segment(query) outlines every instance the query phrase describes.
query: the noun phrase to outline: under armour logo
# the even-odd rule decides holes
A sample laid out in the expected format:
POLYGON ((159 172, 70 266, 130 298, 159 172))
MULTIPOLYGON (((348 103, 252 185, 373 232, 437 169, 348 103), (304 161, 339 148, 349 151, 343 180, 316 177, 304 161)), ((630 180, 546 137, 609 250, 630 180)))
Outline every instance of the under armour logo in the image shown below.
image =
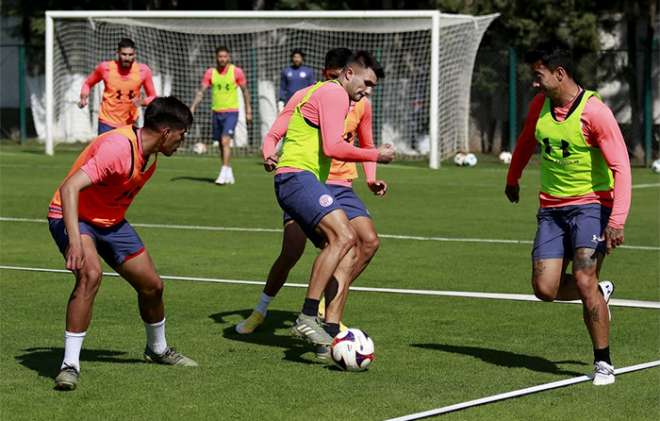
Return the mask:
POLYGON ((594 234, 592 238, 592 242, 598 244, 596 243, 602 242, 604 241, 604 237, 594 234))

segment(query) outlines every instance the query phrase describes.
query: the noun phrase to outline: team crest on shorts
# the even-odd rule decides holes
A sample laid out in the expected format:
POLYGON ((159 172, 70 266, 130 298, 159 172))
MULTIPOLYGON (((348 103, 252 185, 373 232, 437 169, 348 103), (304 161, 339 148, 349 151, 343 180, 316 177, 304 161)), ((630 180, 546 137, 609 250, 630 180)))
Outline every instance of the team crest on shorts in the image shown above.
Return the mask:
POLYGON ((334 200, 331 196, 327 194, 323 194, 319 199, 319 204, 323 207, 328 207, 333 204, 334 200))

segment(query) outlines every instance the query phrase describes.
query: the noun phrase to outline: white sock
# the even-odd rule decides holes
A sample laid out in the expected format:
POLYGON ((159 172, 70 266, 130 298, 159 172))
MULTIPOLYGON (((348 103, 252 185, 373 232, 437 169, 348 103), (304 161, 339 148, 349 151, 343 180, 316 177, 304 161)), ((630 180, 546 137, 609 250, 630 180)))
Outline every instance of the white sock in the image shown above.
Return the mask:
POLYGON ((150 350, 156 354, 160 355, 164 353, 167 349, 167 344, 165 336, 165 318, 161 321, 153 324, 145 323, 146 334, 147 336, 147 344, 150 350))
POLYGON ((267 312, 268 307, 270 303, 274 297, 269 296, 266 294, 262 292, 259 303, 257 305, 255 309, 257 311, 263 315, 265 316, 267 312))
POLYGON ((65 352, 63 362, 62 361, 61 370, 66 365, 77 368, 76 370, 80 371, 80 365, 79 358, 82 346, 86 333, 87 332, 82 332, 78 333, 65 331, 65 352))

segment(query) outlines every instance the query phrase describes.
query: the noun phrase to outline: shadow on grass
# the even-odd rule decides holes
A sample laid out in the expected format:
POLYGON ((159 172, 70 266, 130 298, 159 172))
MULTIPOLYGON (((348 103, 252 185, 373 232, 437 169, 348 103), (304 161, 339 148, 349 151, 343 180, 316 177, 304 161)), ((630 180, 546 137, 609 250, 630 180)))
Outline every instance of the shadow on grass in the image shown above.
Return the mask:
MULTIPOLYGON (((25 367, 35 371, 42 377, 53 378, 58 374, 60 365, 64 352, 64 348, 29 348, 22 351, 25 353, 14 357, 18 362, 25 367)), ((127 358, 117 358, 127 353, 120 351, 86 349, 83 348, 80 355, 81 362, 90 361, 127 364, 143 363, 141 359, 127 358)))
POLYGON ((179 177, 174 177, 169 180, 172 181, 191 181, 208 183, 212 183, 216 182, 214 178, 203 177, 181 176, 177 176, 179 177))
POLYGON ((284 348, 284 355, 283 359, 292 362, 308 364, 318 364, 314 357, 311 359, 302 358, 304 354, 314 351, 313 346, 301 339, 293 337, 288 331, 293 325, 297 316, 296 312, 276 310, 269 310, 266 318, 263 324, 258 327, 252 334, 240 334, 235 331, 235 324, 225 319, 228 316, 239 316, 243 319, 247 318, 252 312, 252 308, 211 314, 209 317, 217 323, 224 324, 232 323, 223 329, 223 336, 227 339, 247 343, 280 348, 284 348), (286 329, 284 334, 276 334, 275 332, 282 329, 286 329))
POLYGON ((444 344, 412 344, 411 346, 419 348, 441 351, 450 353, 466 355, 481 359, 485 362, 503 367, 516 368, 526 368, 533 371, 561 375, 580 376, 586 373, 565 370, 561 369, 558 364, 588 365, 583 362, 570 360, 558 361, 554 362, 541 357, 515 353, 513 352, 480 347, 448 345, 444 344))

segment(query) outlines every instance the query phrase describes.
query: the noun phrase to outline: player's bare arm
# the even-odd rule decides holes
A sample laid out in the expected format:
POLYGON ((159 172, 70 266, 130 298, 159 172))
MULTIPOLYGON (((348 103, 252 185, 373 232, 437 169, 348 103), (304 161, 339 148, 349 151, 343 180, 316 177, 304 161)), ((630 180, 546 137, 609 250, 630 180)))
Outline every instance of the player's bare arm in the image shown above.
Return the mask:
POLYGON ((250 94, 246 84, 240 87, 243 95, 246 113, 246 120, 248 124, 252 122, 252 112, 250 94))
POLYGON ((624 228, 615 228, 608 225, 605 229, 603 234, 605 238, 604 239, 606 243, 607 249, 608 254, 614 249, 624 243, 624 228))
POLYGON ((93 183, 83 170, 79 170, 67 179, 65 183, 61 186, 60 191, 64 221, 69 237, 69 245, 66 254, 66 269, 73 271, 81 269, 84 264, 84 256, 78 222, 78 212, 79 192, 93 183))
POLYGON ((195 113, 196 108, 202 100, 205 92, 208 88, 208 87, 202 84, 197 91, 194 98, 191 106, 190 107, 190 112, 195 113))

